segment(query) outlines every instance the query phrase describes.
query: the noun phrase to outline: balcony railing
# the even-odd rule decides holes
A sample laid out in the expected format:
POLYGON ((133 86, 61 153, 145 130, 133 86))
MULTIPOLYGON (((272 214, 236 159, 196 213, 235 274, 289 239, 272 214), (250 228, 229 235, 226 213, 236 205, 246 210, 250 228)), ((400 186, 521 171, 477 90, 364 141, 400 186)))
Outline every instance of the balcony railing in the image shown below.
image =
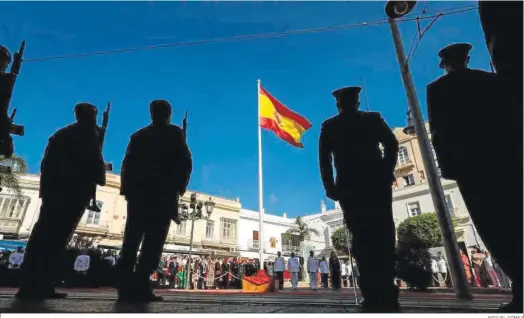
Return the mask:
POLYGON ((221 237, 220 239, 220 243, 222 244, 231 245, 237 245, 238 243, 236 238, 225 237, 221 237))
POLYGON ((107 223, 97 224, 92 224, 80 223, 77 227, 77 231, 99 232, 106 233, 109 231, 109 226, 107 223))
POLYGON ((260 246, 260 242, 259 240, 249 239, 248 242, 248 248, 251 249, 255 250, 259 250, 260 246))
POLYGON ((4 233, 9 233, 16 234, 19 232, 22 222, 22 220, 18 219, 8 218, 4 217, 0 217, 0 231, 4 233))
POLYGON ((407 159, 406 161, 402 162, 402 163, 398 161, 395 167, 395 170, 406 169, 404 168, 412 167, 414 164, 411 159, 407 159))
POLYGON ((282 252, 285 253, 292 253, 290 252, 298 253, 300 251, 300 247, 299 246, 289 245, 282 245, 282 252))

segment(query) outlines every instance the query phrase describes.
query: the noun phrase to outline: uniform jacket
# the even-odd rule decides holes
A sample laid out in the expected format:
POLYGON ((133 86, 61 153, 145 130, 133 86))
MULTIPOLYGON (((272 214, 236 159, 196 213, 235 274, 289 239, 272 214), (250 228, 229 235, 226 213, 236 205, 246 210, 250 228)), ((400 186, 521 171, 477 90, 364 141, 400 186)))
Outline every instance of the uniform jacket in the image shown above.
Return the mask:
POLYGON ((146 197, 173 198, 185 190, 189 181, 192 168, 192 158, 182 130, 178 125, 156 125, 152 124, 134 133, 131 137, 122 166, 121 173, 122 183, 120 192, 128 198, 133 195, 146 197))
MULTIPOLYGON (((433 145, 436 153, 443 178, 456 180, 465 169, 482 160, 490 155, 487 150, 488 145, 483 133, 492 133, 493 129, 503 118, 498 116, 504 113, 504 96, 499 93, 499 82, 494 74, 479 70, 465 69, 446 74, 427 86, 427 98, 428 116, 433 145)), ((507 118, 503 121, 507 122, 507 118)))
POLYGON ((45 195, 67 190, 70 193, 78 194, 81 196, 90 196, 96 188, 96 184, 103 186, 106 181, 105 168, 100 146, 100 138, 97 127, 88 126, 75 123, 59 130, 53 135, 49 139, 41 165, 40 198, 45 195))
POLYGON ((319 142, 319 159, 321 176, 326 190, 335 188, 342 190, 371 187, 377 183, 392 183, 394 168, 396 164, 398 153, 398 142, 391 130, 378 112, 362 112, 358 111, 354 113, 344 112, 323 122, 319 142), (336 183, 334 179, 332 164, 333 160, 337 175, 336 183), (384 146, 384 157, 381 152, 380 144, 384 146), (366 180, 370 182, 365 184, 366 180))

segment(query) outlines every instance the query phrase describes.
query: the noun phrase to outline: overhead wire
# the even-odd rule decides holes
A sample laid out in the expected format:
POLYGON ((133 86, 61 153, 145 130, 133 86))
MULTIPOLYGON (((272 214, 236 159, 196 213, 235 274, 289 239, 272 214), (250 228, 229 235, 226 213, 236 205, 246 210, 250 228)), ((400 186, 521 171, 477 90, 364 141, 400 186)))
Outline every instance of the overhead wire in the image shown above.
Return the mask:
MULTIPOLYGON (((247 35, 201 40, 182 42, 148 46, 120 49, 99 51, 73 54, 24 59, 25 64, 26 63, 55 60, 71 59, 76 58, 124 53, 168 48, 181 47, 237 41, 269 38, 289 35, 306 34, 362 27, 383 25, 389 23, 388 19, 369 22, 365 22, 325 27, 305 29, 300 29, 280 32, 257 34, 247 35)), ((409 15, 403 18, 396 19, 397 22, 403 22, 416 21, 424 19, 438 18, 444 16, 462 13, 469 11, 476 10, 478 6, 473 6, 469 5, 438 10, 441 11, 435 15, 421 17, 409 15)))

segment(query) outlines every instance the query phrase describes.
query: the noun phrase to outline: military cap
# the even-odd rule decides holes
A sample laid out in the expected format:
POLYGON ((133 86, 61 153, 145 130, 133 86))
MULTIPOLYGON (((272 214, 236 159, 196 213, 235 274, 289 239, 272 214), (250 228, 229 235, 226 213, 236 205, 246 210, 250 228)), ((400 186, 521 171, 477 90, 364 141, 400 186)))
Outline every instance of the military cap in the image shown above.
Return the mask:
POLYGON ((96 115, 98 112, 97 108, 93 104, 84 102, 80 102, 82 103, 77 103, 75 106, 75 110, 74 110, 77 117, 82 118, 87 117, 91 117, 92 115, 96 115))
POLYGON ((345 98, 351 99, 358 100, 359 92, 360 94, 361 88, 359 87, 343 87, 332 92, 332 95, 336 98, 342 98, 347 97, 345 98))
POLYGON ((448 46, 444 48, 439 51, 438 55, 441 59, 440 67, 443 67, 443 64, 447 62, 451 62, 455 61, 459 62, 466 61, 470 51, 472 49, 472 45, 465 43, 456 43, 448 46))
POLYGON ((11 55, 9 51, 6 47, 2 46, 0 46, 0 60, 7 61, 11 62, 11 55))

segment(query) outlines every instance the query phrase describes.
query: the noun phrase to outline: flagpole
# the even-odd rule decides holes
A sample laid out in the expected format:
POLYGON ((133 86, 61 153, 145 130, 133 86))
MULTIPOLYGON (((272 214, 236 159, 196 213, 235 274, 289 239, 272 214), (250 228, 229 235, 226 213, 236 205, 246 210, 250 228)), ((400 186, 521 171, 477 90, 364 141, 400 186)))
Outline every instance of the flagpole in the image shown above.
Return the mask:
POLYGON ((264 251, 263 246, 264 239, 263 238, 263 222, 264 218, 263 197, 263 185, 262 162, 262 139, 260 109, 260 93, 261 83, 260 78, 257 82, 258 116, 258 152, 259 156, 258 169, 259 191, 259 251, 260 269, 263 269, 263 264, 264 260, 263 255, 264 251))

